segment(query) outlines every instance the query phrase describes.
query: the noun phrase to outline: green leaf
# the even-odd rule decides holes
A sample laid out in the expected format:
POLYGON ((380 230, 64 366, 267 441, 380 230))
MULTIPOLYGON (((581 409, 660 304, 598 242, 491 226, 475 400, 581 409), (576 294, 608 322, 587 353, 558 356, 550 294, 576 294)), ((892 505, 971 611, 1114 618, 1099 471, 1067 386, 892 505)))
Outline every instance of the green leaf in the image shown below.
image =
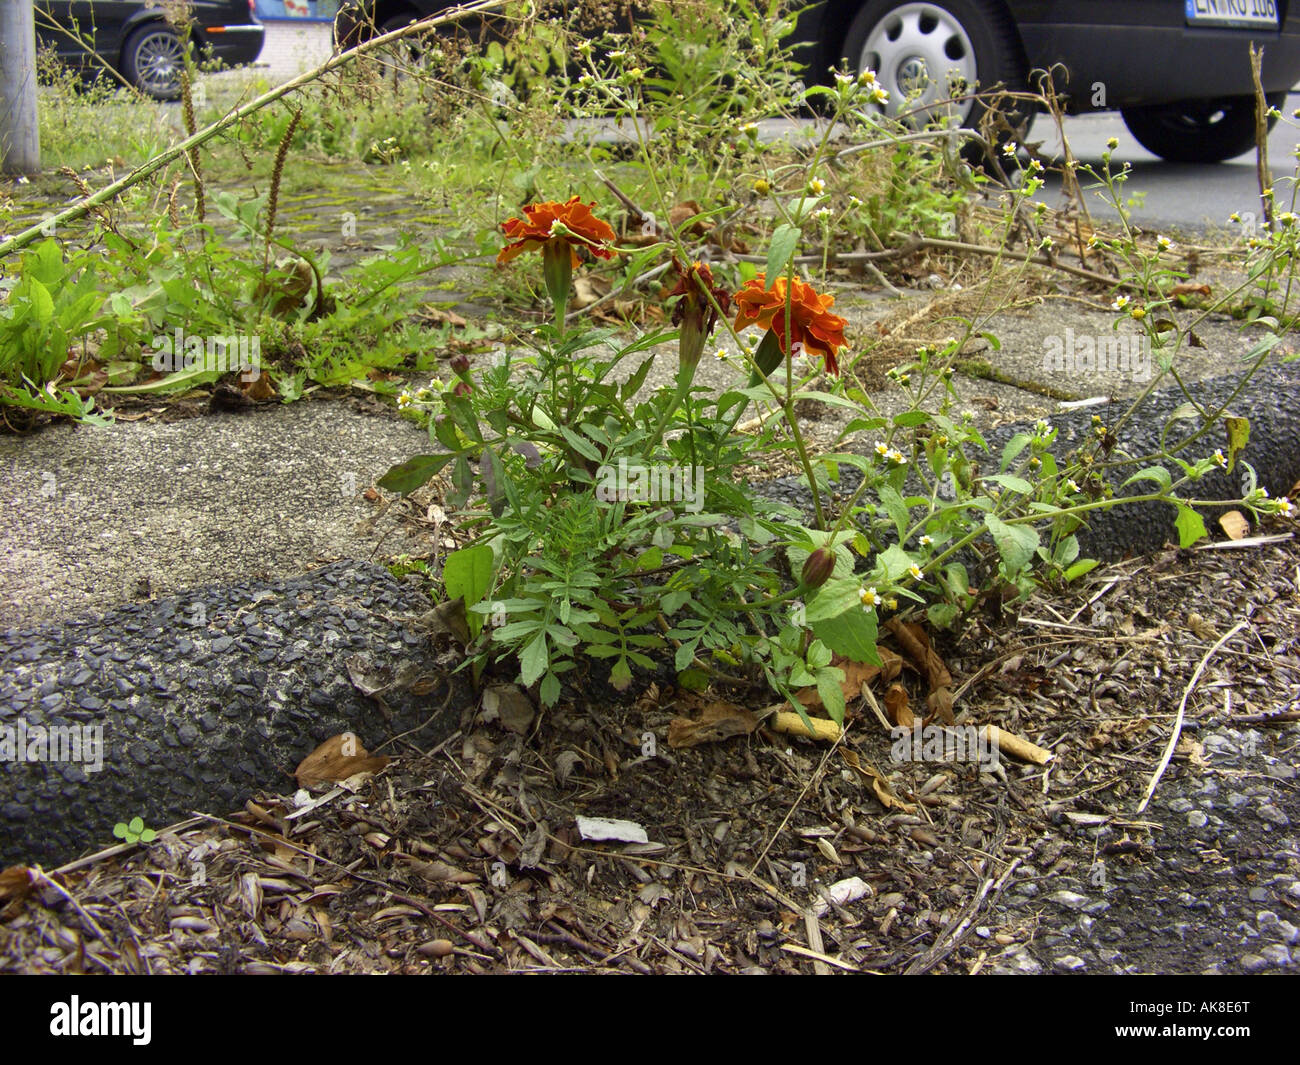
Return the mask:
POLYGON ((1032 561, 1040 539, 1036 531, 1025 525, 1009 525, 991 514, 985 516, 985 524, 991 534, 1001 556, 1008 575, 1014 575, 1027 567, 1032 561))
POLYGON ((785 274, 787 265, 793 254, 801 235, 799 228, 788 223, 783 223, 777 227, 772 236, 766 264, 765 287, 770 290, 777 278, 785 274))
POLYGON ((640 389, 654 361, 653 357, 645 360, 637 370, 620 387, 619 393, 625 403, 640 389))
POLYGON ((46 326, 52 319, 54 314, 54 303, 48 288, 34 277, 27 278, 33 313, 37 324, 42 327, 46 326))
MULTIPOLYGON (((480 602, 486 594, 491 584, 494 556, 491 547, 485 544, 479 544, 457 550, 448 556, 444 565, 443 576, 446 594, 449 599, 463 598, 467 609, 480 602)), ((467 617, 472 635, 477 636, 482 626, 482 616, 467 611, 467 617)))
POLYGON ((1032 437, 1025 433, 1017 433, 1005 445, 1001 458, 1000 470, 1006 470, 1020 453, 1030 444, 1032 437))
POLYGON ((908 428, 919 426, 930 421, 932 416, 929 412, 917 410, 903 412, 894 416, 893 421, 894 425, 899 427, 908 428))
POLYGON ((1064 578, 1067 583, 1072 581, 1086 574, 1099 565, 1099 561, 1094 559, 1082 559, 1074 563, 1067 568, 1064 573, 1064 578))
POLYGON ((521 671, 521 683, 526 687, 530 687, 546 672, 549 660, 546 643, 545 634, 540 632, 525 645, 519 656, 521 671))
POLYGON ((1011 491, 1027 495, 1033 493, 1033 486, 1027 481, 1019 477, 1008 474, 996 474, 987 476, 987 480, 994 482, 1011 491))
POLYGON ((1168 470, 1162 466, 1151 466, 1138 471, 1125 481, 1123 487, 1138 481, 1149 481, 1157 484, 1161 491, 1165 491, 1171 486, 1172 478, 1168 470))
POLYGON ((900 539, 905 535, 910 519, 909 512, 898 492, 892 487, 888 485, 882 485, 878 491, 879 498, 896 528, 900 539))
POLYGON ((899 579, 907 572, 915 560, 900 546, 895 543, 877 556, 877 566, 883 568, 887 580, 891 582, 899 579))
POLYGON ((552 706, 557 702, 560 694, 560 684, 554 672, 548 672, 542 682, 539 691, 541 703, 545 706, 552 706))
POLYGON ((1250 435, 1250 424, 1247 418, 1242 417, 1224 416, 1224 422, 1228 437, 1227 471, 1231 472, 1239 455, 1247 446, 1250 435))
POLYGON ((816 637, 834 652, 854 661, 880 666, 882 662, 876 648, 877 632, 877 620, 874 612, 863 610, 856 601, 853 608, 835 617, 809 623, 809 627, 816 637))
POLYGON ((603 461, 603 457, 595 445, 566 426, 562 426, 560 430, 562 435, 572 448, 584 457, 594 462, 599 463, 603 461))
POLYGON ((1208 535, 1203 519, 1196 511, 1182 504, 1177 504, 1178 513, 1175 523, 1179 536, 1180 547, 1187 548, 1208 535))
POLYGON ((927 618, 931 625, 939 629, 949 629, 962 612, 957 605, 949 603, 933 603, 927 609, 927 618))
POLYGON ((844 677, 844 670, 835 667, 819 670, 816 683, 817 690, 826 711, 833 721, 842 726, 844 721, 846 707, 844 694, 840 683, 844 677))
POLYGON ((625 657, 619 657, 611 668, 610 679, 611 686, 618 691, 626 691, 632 680, 631 670, 625 657))
POLYGON ((390 491, 395 491, 404 496, 426 483, 450 462, 455 457, 454 453, 442 455, 418 455, 402 463, 393 466, 376 482, 380 487, 390 491))
POLYGON ((805 622, 811 626, 815 622, 829 620, 855 608, 861 611, 860 591, 862 587, 861 581, 854 577, 839 579, 832 578, 819 588, 805 605, 805 622))

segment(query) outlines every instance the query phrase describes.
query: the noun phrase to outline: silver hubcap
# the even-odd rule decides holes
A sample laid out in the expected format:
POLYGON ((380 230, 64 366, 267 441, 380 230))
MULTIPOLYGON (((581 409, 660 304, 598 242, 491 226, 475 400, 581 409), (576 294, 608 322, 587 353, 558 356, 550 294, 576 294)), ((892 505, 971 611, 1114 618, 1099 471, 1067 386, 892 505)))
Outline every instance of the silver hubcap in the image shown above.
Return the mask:
POLYGON ((160 32, 151 33, 142 40, 136 52, 136 67, 141 86, 146 92, 165 94, 175 91, 179 83, 180 73, 183 66, 183 54, 180 40, 170 33, 160 32))
POLYGON ((955 89, 957 95, 976 89, 977 75, 974 48, 967 33, 955 17, 943 8, 931 3, 912 3, 900 6, 889 13, 868 33, 859 62, 859 70, 873 70, 890 96, 884 110, 892 117, 908 111, 908 124, 919 127, 951 115, 964 122, 972 107, 970 103, 946 104, 955 89))

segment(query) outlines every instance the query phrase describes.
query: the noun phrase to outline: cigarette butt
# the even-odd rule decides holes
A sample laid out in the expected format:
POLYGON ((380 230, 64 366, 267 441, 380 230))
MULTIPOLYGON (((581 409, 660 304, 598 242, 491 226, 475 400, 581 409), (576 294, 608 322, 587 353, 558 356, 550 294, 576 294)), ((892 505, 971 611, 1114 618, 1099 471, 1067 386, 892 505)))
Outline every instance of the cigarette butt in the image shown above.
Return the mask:
POLYGON ((1051 752, 1004 730, 994 725, 987 725, 984 731, 984 737, 987 743, 994 745, 999 752, 1007 754, 1018 759, 1040 765, 1046 764, 1053 756, 1051 752))
POLYGON ((840 738, 842 728, 832 720, 819 718, 809 718, 813 728, 811 733, 798 713, 786 711, 775 713, 770 724, 775 731, 808 737, 818 740, 834 742, 840 738))

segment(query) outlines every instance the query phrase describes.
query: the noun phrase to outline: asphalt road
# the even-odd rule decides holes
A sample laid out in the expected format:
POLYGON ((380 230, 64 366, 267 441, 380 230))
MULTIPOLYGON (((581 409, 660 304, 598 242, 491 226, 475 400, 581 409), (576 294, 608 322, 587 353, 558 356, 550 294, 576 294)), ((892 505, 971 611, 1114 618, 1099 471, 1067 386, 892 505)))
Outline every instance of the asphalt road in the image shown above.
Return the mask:
MULTIPOLYGON (((1104 113, 1067 119, 1064 130, 1076 159, 1100 167, 1107 140, 1113 136, 1119 144, 1112 157, 1112 169, 1127 161, 1133 168, 1124 190, 1129 197, 1143 196, 1143 203, 1133 208, 1135 221, 1144 228, 1184 232, 1228 229, 1232 212, 1261 214, 1253 152, 1221 164, 1203 165, 1168 163, 1144 150, 1126 128, 1118 113, 1104 113)), ((1289 94, 1283 117, 1269 137, 1270 167, 1278 184, 1274 193, 1279 206, 1290 203, 1296 159, 1294 154, 1300 141, 1300 121, 1289 117, 1300 104, 1300 93, 1289 94)), ((1060 156, 1061 142, 1049 117, 1039 115, 1028 139, 1032 142, 1042 139, 1041 153, 1050 159, 1060 156)), ((1114 210, 1091 191, 1087 208, 1097 219, 1116 216, 1114 210)), ((1061 184, 1057 179, 1045 187, 1050 205, 1061 184)))

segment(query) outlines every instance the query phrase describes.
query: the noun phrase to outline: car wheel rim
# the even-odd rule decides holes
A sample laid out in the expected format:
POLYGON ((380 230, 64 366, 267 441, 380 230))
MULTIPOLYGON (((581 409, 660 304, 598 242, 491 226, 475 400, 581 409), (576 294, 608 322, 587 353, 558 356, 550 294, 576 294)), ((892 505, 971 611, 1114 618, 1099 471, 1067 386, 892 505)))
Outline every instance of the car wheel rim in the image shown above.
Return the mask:
POLYGON ((166 94, 174 91, 178 85, 183 62, 182 44, 175 36, 161 31, 147 35, 137 46, 135 64, 138 77, 142 88, 151 94, 166 94))
POLYGON ((972 103, 945 104, 960 85, 958 96, 973 90, 977 82, 975 52, 969 36, 959 21, 944 8, 928 3, 912 3, 895 8, 877 23, 867 35, 859 61, 859 71, 875 71, 879 84, 890 94, 884 109, 892 118, 906 112, 908 124, 918 126, 953 115, 963 122, 971 110, 972 103))

